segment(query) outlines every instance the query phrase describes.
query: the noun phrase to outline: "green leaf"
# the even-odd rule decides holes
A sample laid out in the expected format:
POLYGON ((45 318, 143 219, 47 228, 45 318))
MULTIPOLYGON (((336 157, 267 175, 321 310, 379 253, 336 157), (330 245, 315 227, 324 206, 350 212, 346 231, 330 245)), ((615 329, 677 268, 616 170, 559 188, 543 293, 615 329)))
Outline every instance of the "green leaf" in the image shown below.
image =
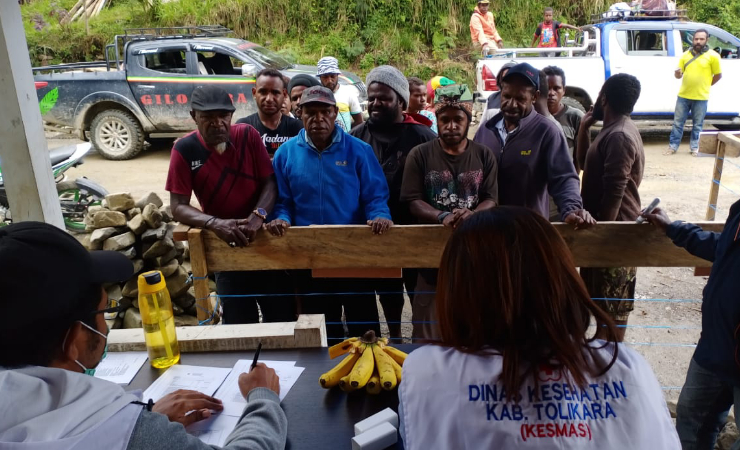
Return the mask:
POLYGON ((58 100, 58 87, 56 87, 50 91, 40 100, 39 104, 41 115, 44 115, 50 111, 54 107, 58 100))

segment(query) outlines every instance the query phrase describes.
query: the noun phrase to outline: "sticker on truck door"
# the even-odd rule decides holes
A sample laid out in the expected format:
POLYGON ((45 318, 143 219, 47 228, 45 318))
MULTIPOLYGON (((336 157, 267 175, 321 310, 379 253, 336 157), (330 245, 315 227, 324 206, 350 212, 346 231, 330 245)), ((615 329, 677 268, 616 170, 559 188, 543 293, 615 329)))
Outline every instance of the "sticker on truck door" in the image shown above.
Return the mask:
POLYGON ((56 104, 58 100, 58 87, 55 88, 46 93, 42 99, 39 102, 40 111, 42 116, 49 112, 56 104))

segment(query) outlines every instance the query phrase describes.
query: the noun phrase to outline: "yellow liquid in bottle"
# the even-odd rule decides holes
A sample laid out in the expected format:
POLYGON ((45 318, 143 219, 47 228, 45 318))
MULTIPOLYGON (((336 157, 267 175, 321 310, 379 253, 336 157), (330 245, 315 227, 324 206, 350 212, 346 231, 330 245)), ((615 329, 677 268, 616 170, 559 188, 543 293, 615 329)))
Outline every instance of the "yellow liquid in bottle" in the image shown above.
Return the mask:
POLYGON ((146 294, 140 301, 142 317, 142 322, 149 359, 152 366, 159 369, 167 368, 177 363, 180 359, 180 353, 176 335, 174 318, 168 296, 165 291, 152 294, 146 294), (146 306, 142 305, 145 301, 146 306))

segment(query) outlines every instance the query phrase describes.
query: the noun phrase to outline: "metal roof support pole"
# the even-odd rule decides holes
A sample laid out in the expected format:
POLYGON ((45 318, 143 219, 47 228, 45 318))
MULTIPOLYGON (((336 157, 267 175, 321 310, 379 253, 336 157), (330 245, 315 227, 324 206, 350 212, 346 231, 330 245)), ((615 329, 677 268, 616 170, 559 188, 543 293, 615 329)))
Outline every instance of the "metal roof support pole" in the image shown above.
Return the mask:
POLYGON ((19 4, 15 1, 0 1, 0 109, 2 116, 0 123, 0 157, 3 179, 8 196, 12 215, 14 221, 43 221, 64 228, 60 205, 52 173, 45 136, 30 63, 19 4))

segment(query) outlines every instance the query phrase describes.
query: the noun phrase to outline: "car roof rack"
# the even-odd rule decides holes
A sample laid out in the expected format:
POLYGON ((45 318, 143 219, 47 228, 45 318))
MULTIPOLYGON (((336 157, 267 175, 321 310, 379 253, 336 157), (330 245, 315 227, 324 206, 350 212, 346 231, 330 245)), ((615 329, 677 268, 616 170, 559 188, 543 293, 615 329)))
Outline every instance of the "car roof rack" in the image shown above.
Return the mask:
POLYGON ((689 19, 686 9, 666 10, 647 10, 635 8, 631 10, 610 10, 600 14, 591 14, 591 21, 593 24, 614 22, 645 21, 668 21, 672 20, 685 21, 689 19))

